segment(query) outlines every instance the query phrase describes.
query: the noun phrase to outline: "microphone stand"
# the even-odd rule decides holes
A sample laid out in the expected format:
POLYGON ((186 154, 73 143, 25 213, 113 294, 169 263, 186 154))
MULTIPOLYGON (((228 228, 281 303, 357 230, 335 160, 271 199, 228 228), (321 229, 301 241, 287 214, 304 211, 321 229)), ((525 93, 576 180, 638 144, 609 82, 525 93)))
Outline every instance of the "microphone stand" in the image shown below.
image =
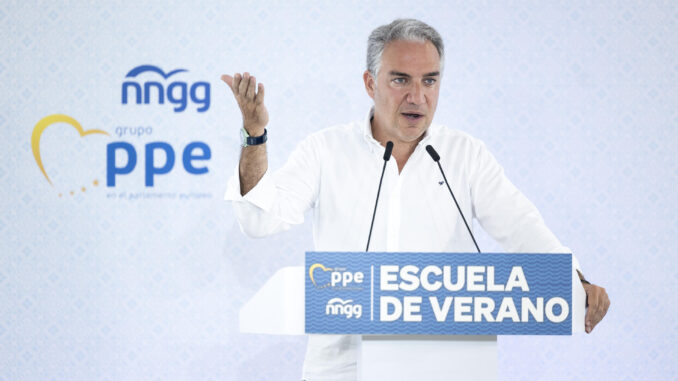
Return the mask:
POLYGON ((440 157, 431 145, 427 145, 426 150, 432 158, 437 164, 443 177, 449 191, 460 214, 467 229, 467 230, 471 237, 476 248, 478 253, 482 253, 481 252, 473 234, 471 231, 469 226, 451 189, 444 172, 440 163, 440 157))
POLYGON ((365 252, 369 251, 369 247, 375 218, 381 188, 386 166, 389 159, 390 159, 393 147, 393 143, 389 140, 386 144, 385 150, 383 158, 384 162, 382 170, 377 194, 371 223, 366 248, 365 252))

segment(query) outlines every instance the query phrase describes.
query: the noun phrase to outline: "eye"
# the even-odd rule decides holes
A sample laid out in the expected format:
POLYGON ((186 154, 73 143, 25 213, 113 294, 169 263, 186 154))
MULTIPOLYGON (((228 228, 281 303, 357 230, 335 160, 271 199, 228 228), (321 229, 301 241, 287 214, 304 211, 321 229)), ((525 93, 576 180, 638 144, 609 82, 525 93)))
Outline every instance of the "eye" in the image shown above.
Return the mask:
POLYGON ((425 85, 430 86, 432 86, 438 81, 434 78, 425 78, 423 81, 425 85))
POLYGON ((392 79, 392 82, 399 85, 405 84, 407 82, 406 78, 402 77, 397 77, 392 79))

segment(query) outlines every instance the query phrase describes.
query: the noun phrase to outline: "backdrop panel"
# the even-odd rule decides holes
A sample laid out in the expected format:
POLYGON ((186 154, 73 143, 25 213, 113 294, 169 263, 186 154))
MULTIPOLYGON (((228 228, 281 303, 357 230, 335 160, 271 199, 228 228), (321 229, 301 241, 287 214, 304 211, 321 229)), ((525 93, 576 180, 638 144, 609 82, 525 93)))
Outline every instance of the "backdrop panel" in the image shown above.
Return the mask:
MULTIPOLYGON (((0 380, 300 379, 305 338, 244 335, 237 333, 237 310, 281 266, 302 265, 304 252, 313 248, 309 223, 270 238, 252 241, 240 233, 230 205, 222 200, 227 181, 237 166, 241 117, 229 89, 218 79, 221 74, 248 70, 267 86, 270 168, 279 168, 299 140, 320 128, 363 118, 371 103, 362 84, 367 36, 372 29, 399 17, 417 17, 437 28, 446 42, 447 59, 435 122, 468 132, 486 142, 511 179, 538 207, 552 230, 576 255, 589 279, 607 288, 613 303, 607 317, 592 334, 569 337, 499 337, 499 373, 502 380, 641 379, 675 379, 678 337, 675 245, 678 234, 678 206, 673 194, 678 187, 678 40, 678 3, 665 1, 647 2, 608 1, 410 2, 226 2, 222 1, 85 2, 7 1, 0 4, 0 128, 2 132, 0 178, 0 380)), ((491 239, 481 234, 478 241, 483 251, 502 251, 491 239)))

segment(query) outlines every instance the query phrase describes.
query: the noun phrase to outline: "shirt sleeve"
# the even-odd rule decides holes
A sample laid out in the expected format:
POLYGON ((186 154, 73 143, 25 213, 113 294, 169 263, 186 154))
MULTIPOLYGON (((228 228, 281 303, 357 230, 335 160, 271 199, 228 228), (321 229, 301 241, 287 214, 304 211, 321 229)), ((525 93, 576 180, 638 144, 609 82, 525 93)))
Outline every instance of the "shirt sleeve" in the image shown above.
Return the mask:
MULTIPOLYGON (((482 142, 478 144, 477 151, 473 155, 470 165, 472 169, 470 173, 471 193, 474 217, 478 220, 482 227, 509 252, 571 253, 570 249, 562 245, 557 238, 546 225, 541 215, 533 203, 521 192, 515 186, 506 176, 503 169, 482 142)), ((573 265, 576 269, 581 271, 578 260, 573 253, 573 265)))
POLYGON ((292 225, 303 223, 305 212, 314 205, 317 199, 320 179, 320 139, 315 135, 311 135, 298 145, 282 168, 272 173, 268 170, 253 189, 245 195, 240 195, 240 185, 238 168, 229 180, 224 199, 233 203, 235 215, 244 234, 254 238, 262 237, 289 229, 292 225))

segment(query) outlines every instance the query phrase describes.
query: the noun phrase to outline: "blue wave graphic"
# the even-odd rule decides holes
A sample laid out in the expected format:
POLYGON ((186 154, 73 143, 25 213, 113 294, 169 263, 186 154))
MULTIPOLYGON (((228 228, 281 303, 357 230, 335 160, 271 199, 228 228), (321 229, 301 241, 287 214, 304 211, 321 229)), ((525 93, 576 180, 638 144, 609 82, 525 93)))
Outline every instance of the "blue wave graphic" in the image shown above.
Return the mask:
POLYGON ((159 67, 151 65, 141 65, 134 68, 127 73, 126 77, 135 77, 140 74, 148 71, 157 73, 166 79, 173 75, 177 73, 189 71, 185 69, 177 69, 170 72, 166 73, 161 69, 159 67))
POLYGON ((495 255, 470 253, 359 253, 333 252, 308 252, 306 258, 306 264, 321 262, 333 268, 340 267, 352 272, 359 271, 364 273, 363 289, 357 290, 316 289, 306 278, 306 332, 326 334, 430 334, 493 335, 570 335, 572 326, 571 293, 571 254, 514 254, 504 253, 495 255), (385 263, 399 266, 413 264, 421 268, 426 265, 445 266, 494 266, 495 279, 501 284, 506 282, 513 266, 521 266, 530 288, 527 292, 515 287, 512 291, 497 292, 460 290, 452 292, 442 288, 436 291, 426 291, 420 288, 414 291, 384 291, 379 288, 381 277, 377 266, 385 263), (504 296, 513 299, 516 312, 522 317, 522 297, 527 297, 533 304, 537 297, 542 297, 545 302, 554 297, 562 297, 570 308, 564 321, 556 323, 544 318, 542 322, 537 322, 533 316, 528 315, 527 319, 515 322, 509 317, 499 321, 488 321, 482 318, 472 322, 455 321, 452 306, 444 321, 437 322, 427 297, 437 297, 440 302, 447 296, 462 297, 475 297, 482 296, 492 298, 495 307, 490 316, 496 316, 504 296), (417 313, 423 318, 419 323, 405 322, 401 319, 388 322, 379 320, 380 313, 379 296, 396 296, 399 300, 404 296, 422 296, 421 310, 417 313), (326 315, 326 306, 339 299, 344 300, 349 299, 363 306, 362 318, 346 319, 343 315, 326 315), (370 321, 370 283, 374 281, 374 320, 370 321), (370 265, 377 265, 372 279, 370 265))

